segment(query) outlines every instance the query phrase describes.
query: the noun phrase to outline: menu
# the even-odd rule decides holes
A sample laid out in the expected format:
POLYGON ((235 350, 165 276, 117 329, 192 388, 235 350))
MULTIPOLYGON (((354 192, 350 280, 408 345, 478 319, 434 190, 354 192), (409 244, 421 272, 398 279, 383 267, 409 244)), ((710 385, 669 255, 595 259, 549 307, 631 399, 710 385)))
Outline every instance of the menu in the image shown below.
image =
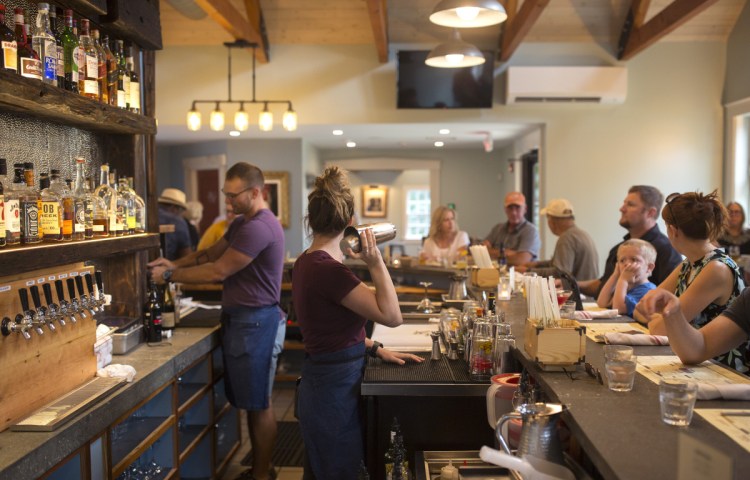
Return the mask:
POLYGON ((663 379, 676 380, 687 380, 701 383, 716 384, 734 384, 741 383, 750 384, 750 378, 740 374, 733 370, 724 367, 711 361, 705 361, 697 365, 684 365, 677 356, 673 355, 665 356, 638 356, 637 372, 657 384, 663 379))
POLYGON ((697 408, 693 411, 699 414, 716 428, 720 430, 745 449, 750 453, 750 410, 707 409, 697 408))
POLYGON ((586 335, 592 340, 599 343, 604 343, 604 334, 607 333, 648 333, 648 329, 642 325, 636 322, 624 323, 587 323, 585 324, 586 330, 586 335))

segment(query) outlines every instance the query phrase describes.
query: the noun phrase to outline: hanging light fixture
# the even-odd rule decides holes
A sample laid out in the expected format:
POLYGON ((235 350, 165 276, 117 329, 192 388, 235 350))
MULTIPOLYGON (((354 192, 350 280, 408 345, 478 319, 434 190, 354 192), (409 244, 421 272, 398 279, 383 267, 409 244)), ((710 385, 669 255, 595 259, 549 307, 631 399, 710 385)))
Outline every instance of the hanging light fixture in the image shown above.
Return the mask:
POLYGON ((432 23, 443 26, 457 28, 475 28, 488 26, 498 24, 504 22, 507 18, 507 14, 504 8, 500 2, 496 0, 442 0, 437 4, 429 18, 432 23))
POLYGON ((223 43, 228 50, 228 98, 224 100, 194 100, 186 118, 187 127, 191 131, 198 131, 201 127, 201 114, 195 106, 202 103, 214 103, 215 109, 211 112, 209 123, 211 129, 215 131, 222 131, 225 127, 225 115, 221 108, 221 104, 239 104, 239 109, 234 116, 234 126, 236 131, 247 131, 249 127, 249 115, 245 110, 245 104, 263 104, 263 109, 259 115, 258 125, 261 131, 271 131, 273 127, 273 114, 269 109, 269 104, 286 104, 287 108, 283 117, 283 128, 288 131, 295 131, 297 127, 297 114, 293 109, 291 100, 262 100, 256 99, 255 91, 256 63, 255 50, 258 45, 242 40, 223 43), (232 65, 231 52, 232 48, 253 48, 252 79, 252 100, 232 100, 232 65))
POLYGON ((451 38, 448 42, 438 45, 429 53, 425 62, 429 66, 443 68, 457 68, 481 65, 485 62, 485 57, 477 47, 462 40, 458 32, 455 28, 452 33, 451 38))

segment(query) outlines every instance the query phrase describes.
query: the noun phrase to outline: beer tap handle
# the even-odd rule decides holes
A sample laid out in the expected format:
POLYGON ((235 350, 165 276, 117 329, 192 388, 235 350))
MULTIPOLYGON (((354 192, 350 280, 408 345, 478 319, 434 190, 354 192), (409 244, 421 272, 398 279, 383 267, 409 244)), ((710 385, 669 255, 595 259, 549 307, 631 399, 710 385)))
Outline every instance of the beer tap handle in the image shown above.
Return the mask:
POLYGON ((103 292, 103 287, 102 274, 101 270, 96 270, 95 273, 96 282, 98 290, 99 293, 103 292))
POLYGON ((65 302, 64 289, 62 280, 56 280, 55 283, 56 290, 57 292, 58 300, 61 304, 65 302))
POLYGON ((76 297, 75 292, 75 286, 73 278, 68 278, 66 282, 71 303, 76 297))
POLYGON ((75 282, 77 289, 79 298, 82 298, 84 294, 83 280, 81 275, 79 275, 75 277, 75 282))
POLYGON ((11 319, 7 317, 4 317, 0 323, 0 333, 5 337, 9 336, 12 332, 13 323, 11 319))
POLYGON ((41 306, 41 301, 38 286, 34 285, 30 287, 31 296, 36 310, 39 311, 39 310, 41 306))
POLYGON ((89 295, 93 298, 95 294, 94 291, 92 276, 91 274, 86 274, 85 276, 86 284, 88 291, 89 295))
POLYGON ((52 294, 51 285, 48 283, 44 283, 42 287, 44 292, 45 298, 47 305, 51 305, 54 303, 52 294))
POLYGON ((25 312, 30 310, 28 295, 27 289, 25 288, 20 288, 19 291, 19 295, 22 307, 22 310, 25 312))

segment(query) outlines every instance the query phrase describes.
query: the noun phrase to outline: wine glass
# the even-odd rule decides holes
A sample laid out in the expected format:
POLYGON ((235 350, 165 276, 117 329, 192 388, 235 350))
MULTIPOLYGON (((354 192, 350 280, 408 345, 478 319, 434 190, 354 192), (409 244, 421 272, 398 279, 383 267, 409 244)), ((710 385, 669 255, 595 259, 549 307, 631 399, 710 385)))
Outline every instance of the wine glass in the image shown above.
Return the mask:
POLYGON ((429 298, 428 295, 428 288, 433 282, 419 282, 424 288, 424 298, 420 302, 417 307, 417 312, 422 313, 428 314, 435 313, 437 309, 429 298))

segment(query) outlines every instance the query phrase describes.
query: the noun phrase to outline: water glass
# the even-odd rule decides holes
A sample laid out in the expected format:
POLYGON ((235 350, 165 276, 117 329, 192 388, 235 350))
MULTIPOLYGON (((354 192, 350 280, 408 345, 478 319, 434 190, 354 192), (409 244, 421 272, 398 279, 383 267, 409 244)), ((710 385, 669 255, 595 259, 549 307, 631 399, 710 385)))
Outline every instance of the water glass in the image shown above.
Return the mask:
POLYGON ((659 396, 662 421, 670 425, 681 426, 688 426, 692 419, 694 407, 697 395, 697 384, 693 382, 676 380, 661 380, 659 387, 659 396))
POLYGON ((604 345, 604 351, 605 361, 615 361, 630 360, 633 355, 633 347, 625 345, 604 345))
POLYGON ((635 356, 628 360, 614 360, 605 362, 605 368, 608 381, 608 386, 610 390, 618 392, 627 392, 632 390, 635 376, 637 362, 635 356))
POLYGON ((563 319, 575 319, 576 303, 575 301, 567 301, 560 306, 560 317, 563 319))

